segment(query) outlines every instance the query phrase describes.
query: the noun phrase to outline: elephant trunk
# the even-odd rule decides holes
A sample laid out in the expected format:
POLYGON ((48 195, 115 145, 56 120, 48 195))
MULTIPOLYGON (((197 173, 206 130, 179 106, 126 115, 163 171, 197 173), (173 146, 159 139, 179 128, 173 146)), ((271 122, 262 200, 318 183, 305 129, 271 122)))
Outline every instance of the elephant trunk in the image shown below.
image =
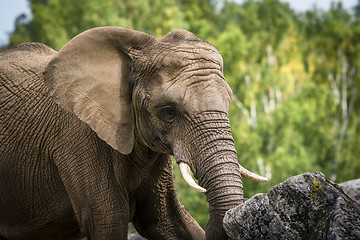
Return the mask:
POLYGON ((242 203, 243 197, 243 190, 241 177, 237 161, 236 153, 233 151, 227 151, 223 152, 220 152, 214 155, 212 159, 206 159, 209 163, 207 167, 205 168, 203 173, 198 176, 199 182, 200 185, 205 187, 207 191, 205 193, 209 204, 210 218, 206 230, 206 235, 207 239, 228 239, 222 225, 224 216, 226 211, 237 206, 242 203))
POLYGON ((199 119, 199 125, 192 124, 196 129, 188 129, 187 134, 192 136, 186 139, 192 144, 186 144, 187 148, 177 146, 174 150, 174 156, 178 163, 184 162, 190 166, 200 186, 206 189, 205 193, 209 204, 210 214, 210 219, 207 226, 206 235, 206 239, 228 239, 223 227, 223 218, 226 211, 242 203, 243 195, 242 181, 233 139, 231 134, 229 122, 227 116, 214 115, 205 119, 199 119))

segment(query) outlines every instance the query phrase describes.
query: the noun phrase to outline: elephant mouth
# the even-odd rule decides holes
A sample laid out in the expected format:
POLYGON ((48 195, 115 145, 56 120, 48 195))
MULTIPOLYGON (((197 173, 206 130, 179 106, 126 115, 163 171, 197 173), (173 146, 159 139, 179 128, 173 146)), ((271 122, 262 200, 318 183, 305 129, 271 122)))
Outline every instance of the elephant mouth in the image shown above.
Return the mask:
MULTIPOLYGON (((197 191, 205 193, 206 189, 198 185, 193 178, 191 172, 190 166, 186 163, 180 160, 179 164, 180 170, 183 177, 185 181, 189 186, 197 191)), ((267 182, 268 180, 267 178, 259 175, 250 171, 243 167, 239 164, 239 168, 241 175, 242 176, 250 180, 257 182, 267 182)))

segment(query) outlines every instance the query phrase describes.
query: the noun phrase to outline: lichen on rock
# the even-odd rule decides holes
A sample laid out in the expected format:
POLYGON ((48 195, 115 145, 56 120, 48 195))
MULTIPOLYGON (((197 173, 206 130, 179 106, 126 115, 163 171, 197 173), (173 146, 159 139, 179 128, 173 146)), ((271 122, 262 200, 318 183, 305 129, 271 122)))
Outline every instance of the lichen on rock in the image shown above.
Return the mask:
POLYGON ((360 239, 360 206, 347 196, 339 186, 326 179, 322 173, 316 172, 294 176, 279 184, 265 194, 257 194, 242 204, 226 213, 224 220, 224 227, 231 239, 360 239))

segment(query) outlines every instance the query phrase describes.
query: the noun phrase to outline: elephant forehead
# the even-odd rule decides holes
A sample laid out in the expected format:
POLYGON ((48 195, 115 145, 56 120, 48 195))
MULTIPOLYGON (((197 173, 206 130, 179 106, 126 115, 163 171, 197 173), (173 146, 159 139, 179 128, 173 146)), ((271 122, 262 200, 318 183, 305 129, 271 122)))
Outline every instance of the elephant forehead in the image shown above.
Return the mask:
POLYGON ((173 84, 165 84, 160 88, 158 90, 156 94, 158 96, 157 100, 164 103, 165 102, 172 103, 179 108, 189 112, 216 111, 220 111, 227 112, 232 98, 232 91, 223 78, 219 77, 217 73, 210 73, 199 76, 194 76, 173 82, 173 84))
POLYGON ((196 112, 209 111, 213 110, 216 111, 228 111, 229 105, 231 101, 232 96, 232 92, 230 88, 224 80, 219 78, 215 75, 210 75, 208 80, 204 79, 205 80, 194 78, 197 79, 193 81, 189 80, 190 84, 185 84, 182 94, 183 104, 184 106, 188 106, 196 112))
POLYGON ((164 54, 160 60, 160 64, 162 69, 169 72, 180 71, 185 69, 208 68, 217 68, 222 70, 222 58, 219 52, 212 46, 208 44, 207 45, 201 44, 203 45, 182 45, 175 48, 171 48, 164 52, 164 54))
POLYGON ((230 103, 230 98, 229 96, 218 91, 214 89, 207 88, 202 90, 200 95, 195 89, 191 89, 186 91, 181 105, 184 109, 191 113, 199 113, 209 111, 228 112, 229 107, 230 103))
POLYGON ((232 97, 232 92, 227 83, 223 75, 222 62, 222 58, 219 52, 212 45, 205 43, 194 43, 190 44, 188 43, 176 46, 164 46, 162 51, 158 51, 158 55, 153 59, 157 66, 151 77, 148 87, 149 91, 152 96, 154 105, 159 103, 170 102, 175 104, 180 108, 185 108, 189 111, 201 111, 212 110, 227 111, 232 97))
POLYGON ((161 81, 161 85, 168 89, 173 85, 190 85, 202 81, 214 80, 214 84, 218 80, 222 80, 226 82, 223 75, 222 58, 219 52, 209 44, 210 47, 201 47, 195 48, 194 46, 186 48, 179 48, 175 50, 173 49, 159 61, 161 67, 157 69, 157 73, 161 81))

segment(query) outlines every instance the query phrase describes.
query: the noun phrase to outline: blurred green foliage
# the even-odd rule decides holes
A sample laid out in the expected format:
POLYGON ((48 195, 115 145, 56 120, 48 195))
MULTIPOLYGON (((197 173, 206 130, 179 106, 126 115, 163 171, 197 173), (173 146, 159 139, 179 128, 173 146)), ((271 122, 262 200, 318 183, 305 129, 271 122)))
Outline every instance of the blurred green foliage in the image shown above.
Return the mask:
MULTIPOLYGON (((176 28, 186 28, 217 47, 223 56, 225 76, 234 93, 234 99, 230 109, 230 119, 240 164, 252 171, 272 178, 265 185, 244 180, 244 196, 249 197, 259 192, 266 192, 275 185, 291 176, 308 171, 320 171, 333 181, 340 182, 360 177, 360 78, 360 0, 353 11, 342 8, 341 3, 333 3, 328 11, 315 9, 302 13, 297 13, 282 1, 276 0, 243 1, 189 0, 76 0, 30 0, 33 18, 27 21, 24 15, 19 16, 16 21, 16 29, 10 38, 10 45, 28 41, 36 41, 45 43, 58 50, 73 37, 77 34, 92 27, 112 25, 135 29, 160 37, 176 28)), ((204 228, 208 219, 208 210, 205 196, 187 187, 180 175, 178 167, 174 165, 174 177, 181 202, 204 228)))

